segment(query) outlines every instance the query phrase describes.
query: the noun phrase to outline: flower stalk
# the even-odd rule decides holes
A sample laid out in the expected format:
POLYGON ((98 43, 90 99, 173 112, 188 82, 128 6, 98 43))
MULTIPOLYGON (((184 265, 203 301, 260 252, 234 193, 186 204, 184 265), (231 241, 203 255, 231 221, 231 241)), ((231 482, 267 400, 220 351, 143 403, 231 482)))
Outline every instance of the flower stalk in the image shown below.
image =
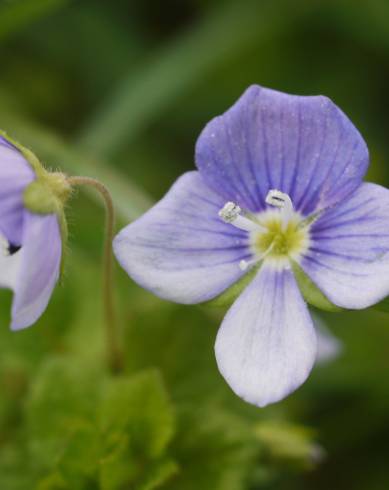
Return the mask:
POLYGON ((113 255, 112 250, 112 241, 114 236, 115 216, 114 206, 111 195, 106 186, 99 181, 93 178, 81 176, 69 176, 66 181, 72 186, 88 186, 94 188, 102 197, 104 201, 106 210, 106 219, 105 240, 103 256, 103 294, 104 316, 107 354, 110 369, 115 373, 122 371, 124 366, 123 355, 120 345, 114 301, 113 255))

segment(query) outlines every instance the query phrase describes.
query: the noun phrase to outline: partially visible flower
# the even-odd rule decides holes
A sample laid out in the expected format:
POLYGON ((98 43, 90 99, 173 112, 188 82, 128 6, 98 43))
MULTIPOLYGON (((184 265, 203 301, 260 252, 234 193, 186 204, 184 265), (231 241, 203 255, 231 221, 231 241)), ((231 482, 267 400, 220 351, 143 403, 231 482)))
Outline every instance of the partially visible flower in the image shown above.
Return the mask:
POLYGON ((316 364, 326 364, 334 360, 342 354, 343 348, 343 343, 336 337, 332 333, 328 328, 320 317, 315 313, 311 312, 312 317, 314 324, 317 337, 317 347, 316 364))
POLYGON ((48 173, 32 153, 7 137, 4 133, 0 133, 0 287, 12 289, 14 293, 11 316, 11 329, 16 330, 28 327, 38 319, 45 309, 60 274, 63 241, 66 237, 66 224, 63 212, 63 203, 69 191, 69 187, 61 173, 48 173))
POLYGON ((115 239, 114 246, 119 262, 135 281, 163 298, 188 304, 235 296, 241 292, 226 315, 217 336, 215 350, 219 369, 232 389, 248 402, 261 406, 280 400, 292 392, 307 379, 316 357, 317 338, 304 298, 318 307, 360 309, 376 303, 389 294, 389 191, 380 186, 362 182, 368 166, 368 149, 360 134, 343 112, 327 98, 294 96, 252 85, 225 114, 212 120, 204 129, 196 145, 196 163, 199 171, 189 172, 179 178, 165 197, 145 215, 122 231, 115 239))

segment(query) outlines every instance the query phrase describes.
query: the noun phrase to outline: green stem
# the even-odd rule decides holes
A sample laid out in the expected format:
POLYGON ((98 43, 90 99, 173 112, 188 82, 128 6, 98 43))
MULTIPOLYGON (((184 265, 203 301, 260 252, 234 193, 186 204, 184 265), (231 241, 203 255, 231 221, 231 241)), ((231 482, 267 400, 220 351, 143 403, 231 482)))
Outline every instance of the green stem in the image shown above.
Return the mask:
POLYGON ((124 364, 123 355, 120 347, 119 338, 114 303, 113 257, 112 248, 112 243, 114 236, 115 214, 114 207, 111 195, 106 186, 94 178, 79 176, 72 176, 67 178, 69 185, 86 186, 91 187, 98 191, 104 200, 106 209, 106 232, 103 259, 103 298, 107 353, 109 366, 113 372, 117 372, 122 371, 124 364))

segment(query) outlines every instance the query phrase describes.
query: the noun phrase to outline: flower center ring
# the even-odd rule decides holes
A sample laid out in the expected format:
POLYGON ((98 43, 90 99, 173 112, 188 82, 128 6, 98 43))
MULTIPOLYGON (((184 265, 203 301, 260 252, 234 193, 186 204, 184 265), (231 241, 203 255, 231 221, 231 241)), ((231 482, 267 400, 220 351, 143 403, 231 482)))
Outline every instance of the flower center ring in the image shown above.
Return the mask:
POLYGON ((280 269, 289 267, 290 260, 298 261, 302 254, 308 250, 310 241, 309 226, 300 214, 294 210, 292 201, 289 195, 278 190, 274 189, 267 192, 266 203, 276 209, 267 209, 259 213, 253 214, 245 212, 236 204, 228 201, 219 212, 219 216, 223 221, 249 233, 252 258, 248 261, 244 260, 240 261, 239 266, 243 271, 265 259, 280 269))

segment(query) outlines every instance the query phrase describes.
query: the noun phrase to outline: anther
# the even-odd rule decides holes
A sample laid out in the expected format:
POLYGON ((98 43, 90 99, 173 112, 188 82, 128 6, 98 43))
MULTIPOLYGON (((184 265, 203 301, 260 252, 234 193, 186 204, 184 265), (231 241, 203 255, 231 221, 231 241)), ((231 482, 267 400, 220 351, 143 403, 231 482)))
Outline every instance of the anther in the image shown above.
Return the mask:
POLYGON ((268 193, 266 197, 266 203, 276 207, 278 207, 282 209, 287 208, 291 208, 289 209, 293 210, 293 204, 289 195, 280 191, 276 189, 271 189, 268 193))
POLYGON ((271 189, 268 193, 265 200, 267 204, 280 208, 283 215, 288 219, 292 215, 293 211, 293 204, 291 199, 289 195, 280 191, 276 189, 271 189))
POLYGON ((264 231, 265 229, 260 225, 254 221, 242 215, 241 214, 242 210, 238 205, 232 202, 227 202, 224 206, 218 213, 219 217, 225 222, 231 224, 236 227, 243 230, 248 232, 255 231, 264 231))
POLYGON ((232 202, 227 202, 222 209, 218 213, 222 220, 226 222, 227 223, 233 223, 241 213, 241 208, 236 204, 232 202))

